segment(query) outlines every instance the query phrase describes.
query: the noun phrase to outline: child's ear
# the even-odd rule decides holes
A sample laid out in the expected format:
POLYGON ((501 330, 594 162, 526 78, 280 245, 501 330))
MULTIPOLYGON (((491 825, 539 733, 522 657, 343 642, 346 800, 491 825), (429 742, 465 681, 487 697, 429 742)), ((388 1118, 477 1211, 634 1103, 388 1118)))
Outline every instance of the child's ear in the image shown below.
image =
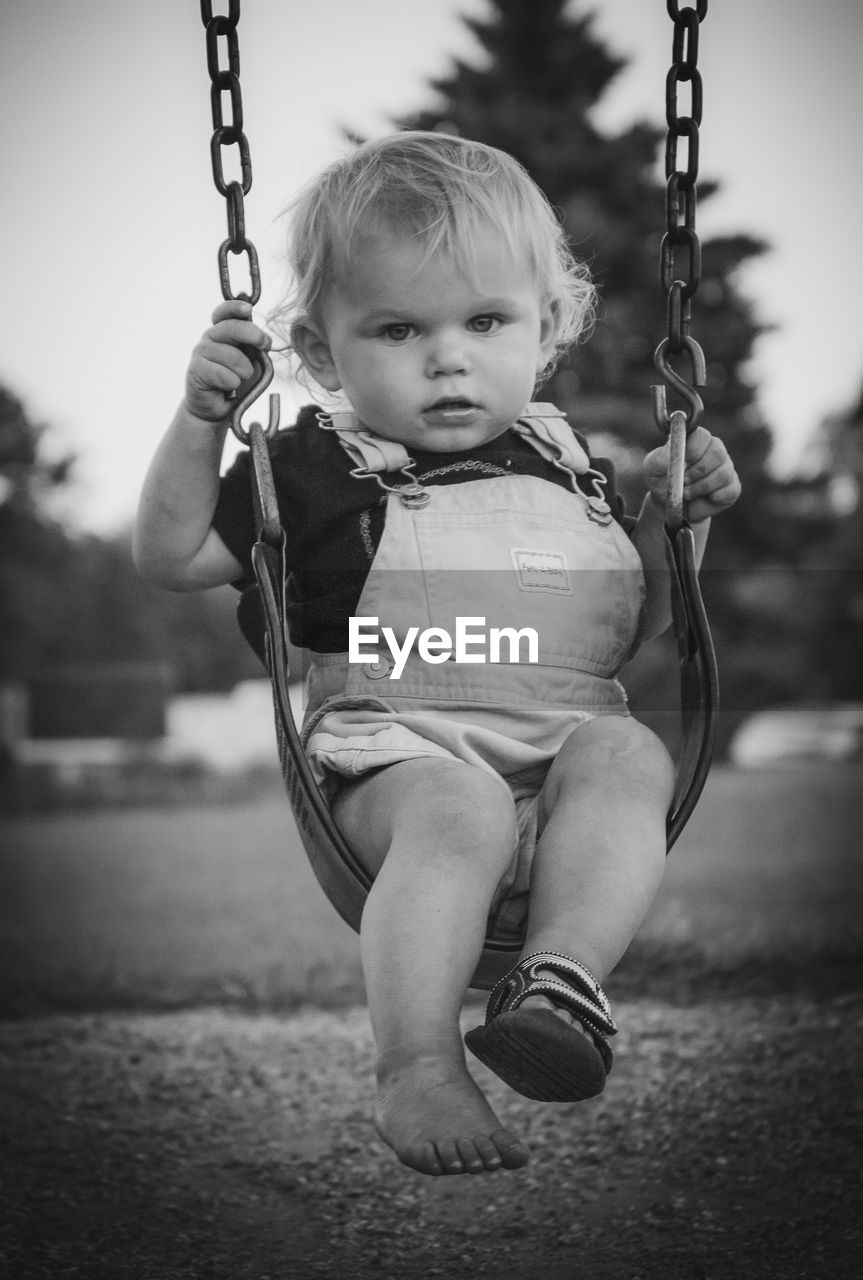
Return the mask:
POLYGON ((558 309, 554 303, 544 303, 540 318, 540 337, 537 361, 537 373, 542 373, 548 366, 554 354, 559 325, 558 318, 558 309))
POLYGON ((291 334, 292 347, 305 367, 319 384, 327 391, 334 392, 340 389, 341 383, 325 333, 319 325, 309 320, 300 320, 292 327, 291 334))

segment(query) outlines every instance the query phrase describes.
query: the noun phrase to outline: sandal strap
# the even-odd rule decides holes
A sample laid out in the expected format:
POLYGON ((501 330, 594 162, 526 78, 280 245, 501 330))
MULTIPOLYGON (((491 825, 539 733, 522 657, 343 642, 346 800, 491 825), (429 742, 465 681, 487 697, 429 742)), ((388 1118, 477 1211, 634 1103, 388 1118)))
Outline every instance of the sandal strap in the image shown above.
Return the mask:
POLYGON ((603 1040, 617 1033, 617 1027, 612 1017, 608 999, 599 983, 586 967, 570 957, 555 952, 536 952, 524 958, 498 982, 491 992, 486 1013, 486 1024, 499 1015, 517 1009, 527 998, 542 993, 571 1010, 586 1027, 603 1040), (550 971, 555 977, 539 976, 539 970, 550 971))

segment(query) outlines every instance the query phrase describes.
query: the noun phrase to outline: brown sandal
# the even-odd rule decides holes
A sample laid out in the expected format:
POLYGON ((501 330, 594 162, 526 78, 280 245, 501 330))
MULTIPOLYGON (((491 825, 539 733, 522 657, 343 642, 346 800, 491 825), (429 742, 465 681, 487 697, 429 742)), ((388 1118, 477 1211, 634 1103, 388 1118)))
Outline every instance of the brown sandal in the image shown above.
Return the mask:
POLYGON ((493 989, 488 1002, 485 1024, 466 1033, 465 1042, 474 1055, 518 1093, 537 1101, 578 1101, 601 1093, 614 1058, 607 1038, 617 1032, 606 995, 592 974, 580 963, 559 953, 539 952, 523 958, 493 989), (570 1010, 586 1028, 584 1033, 547 1008, 522 1007, 530 997, 541 994, 570 1010))

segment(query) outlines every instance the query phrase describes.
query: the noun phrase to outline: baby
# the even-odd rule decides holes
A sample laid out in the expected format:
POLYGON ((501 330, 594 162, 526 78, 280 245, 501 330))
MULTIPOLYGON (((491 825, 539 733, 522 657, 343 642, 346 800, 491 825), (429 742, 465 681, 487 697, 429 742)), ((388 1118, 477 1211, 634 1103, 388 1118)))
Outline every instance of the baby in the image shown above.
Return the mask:
MULTIPOLYGON (((459 1014, 491 920, 525 928, 523 957, 492 993, 485 1023, 465 1036, 471 1051, 510 1086, 532 1099, 565 1101, 595 1096, 605 1085, 615 1027, 601 984, 625 952, 656 893, 665 863, 665 822, 674 782, 673 764, 659 739, 630 715, 616 673, 641 642, 668 627, 670 602, 663 527, 668 445, 645 458, 646 499, 636 520, 624 514, 609 464, 598 461, 552 405, 532 402, 535 389, 591 319, 592 287, 542 193, 513 158, 483 144, 435 133, 404 132, 365 144, 328 168, 294 203, 290 255, 295 287, 276 317, 304 371, 327 396, 327 411, 309 406, 271 448, 288 550, 291 640, 312 652, 304 742, 335 821, 375 879, 361 922, 361 950, 377 1056, 376 1128, 404 1165, 430 1176, 517 1168, 529 1161, 529 1149, 500 1121, 466 1067, 459 1014)), ((234 394, 255 371, 244 348, 270 348, 245 302, 222 303, 191 358, 183 401, 157 452, 144 484, 135 536, 135 559, 142 573, 173 591, 249 582, 252 523, 246 453, 220 478, 221 454, 234 394)), ((702 554, 710 517, 737 501, 740 485, 723 444, 699 426, 686 449, 685 507, 702 554)))

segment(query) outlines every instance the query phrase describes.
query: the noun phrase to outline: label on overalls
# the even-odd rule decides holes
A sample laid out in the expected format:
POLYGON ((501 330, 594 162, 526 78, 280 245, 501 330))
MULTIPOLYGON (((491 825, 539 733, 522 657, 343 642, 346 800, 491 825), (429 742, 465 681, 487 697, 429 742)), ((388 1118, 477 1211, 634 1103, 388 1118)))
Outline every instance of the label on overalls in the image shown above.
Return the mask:
POLYGON ((562 552, 515 548, 511 548, 511 555, 518 578, 519 588, 524 591, 535 591, 571 595, 573 591, 568 572, 565 557, 562 552))

